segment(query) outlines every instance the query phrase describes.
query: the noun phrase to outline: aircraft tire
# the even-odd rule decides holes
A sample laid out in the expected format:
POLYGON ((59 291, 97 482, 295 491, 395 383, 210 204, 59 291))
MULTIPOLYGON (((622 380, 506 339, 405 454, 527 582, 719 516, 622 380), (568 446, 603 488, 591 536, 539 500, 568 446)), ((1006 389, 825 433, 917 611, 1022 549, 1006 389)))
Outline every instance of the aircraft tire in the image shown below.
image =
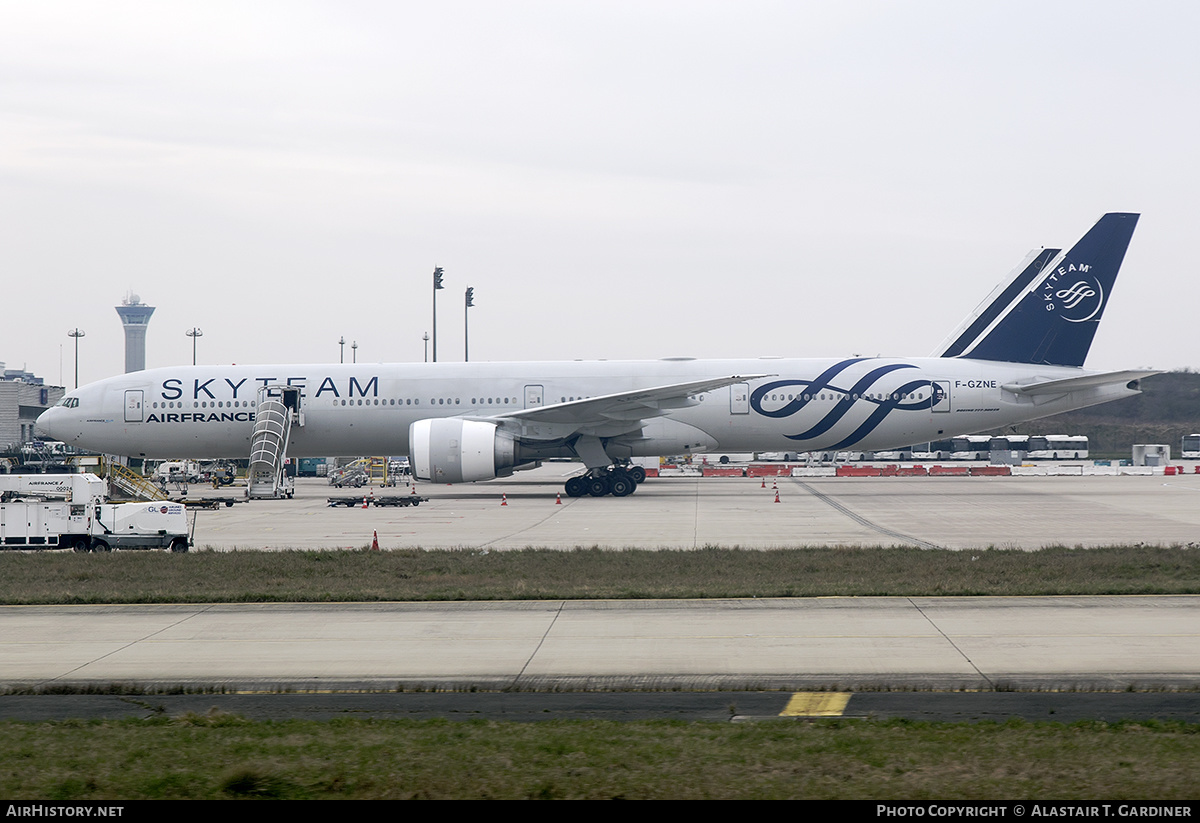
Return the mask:
POLYGON ((636 489, 636 482, 624 472, 615 472, 609 481, 609 487, 614 497, 624 497, 633 493, 636 489))
POLYGON ((611 489, 608 476, 599 475, 590 478, 586 481, 587 493, 594 497, 600 497, 610 493, 611 489))
POLYGON ((581 476, 577 476, 567 480, 565 484, 565 491, 568 496, 572 498, 576 498, 581 497, 588 493, 587 482, 585 478, 581 476))
POLYGON ((633 466, 628 471, 628 473, 635 483, 639 485, 646 479, 646 473, 644 468, 640 466, 633 466))

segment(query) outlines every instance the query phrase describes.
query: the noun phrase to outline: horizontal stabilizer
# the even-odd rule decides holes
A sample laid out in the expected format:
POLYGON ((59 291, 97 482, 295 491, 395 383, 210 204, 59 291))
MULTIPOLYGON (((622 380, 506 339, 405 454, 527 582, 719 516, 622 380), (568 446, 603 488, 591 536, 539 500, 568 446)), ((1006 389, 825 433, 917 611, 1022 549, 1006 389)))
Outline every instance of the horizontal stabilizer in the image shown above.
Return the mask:
POLYGON ((1025 384, 1011 383, 1001 386, 1004 390, 1027 396, 1035 396, 1051 394, 1064 394, 1069 392, 1098 387, 1133 382, 1161 372, 1153 370, 1126 370, 1120 371, 1088 374, 1076 377, 1047 380, 1025 384))

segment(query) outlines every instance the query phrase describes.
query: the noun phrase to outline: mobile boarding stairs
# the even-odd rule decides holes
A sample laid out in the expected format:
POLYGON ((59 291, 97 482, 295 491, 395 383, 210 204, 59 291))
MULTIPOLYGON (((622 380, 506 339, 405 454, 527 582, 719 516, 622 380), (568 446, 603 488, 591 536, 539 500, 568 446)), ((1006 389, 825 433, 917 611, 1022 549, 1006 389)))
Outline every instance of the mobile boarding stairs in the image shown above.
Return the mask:
POLYGON ((251 441, 247 495, 248 499, 269 499, 292 498, 294 493, 294 480, 285 470, 287 450, 292 427, 304 425, 300 388, 286 385, 267 385, 259 389, 255 420, 251 441))

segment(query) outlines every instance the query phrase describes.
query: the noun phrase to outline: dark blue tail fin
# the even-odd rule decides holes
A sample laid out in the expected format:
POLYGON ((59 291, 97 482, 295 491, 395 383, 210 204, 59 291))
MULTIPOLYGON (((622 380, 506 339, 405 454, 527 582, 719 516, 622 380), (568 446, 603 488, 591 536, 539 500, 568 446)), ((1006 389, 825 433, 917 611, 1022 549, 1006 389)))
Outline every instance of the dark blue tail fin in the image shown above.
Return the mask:
POLYGON ((1140 215, 1127 213, 1107 213, 1064 255, 1048 249, 1029 258, 1010 283, 964 325, 962 333, 954 337, 940 356, 1024 363, 1082 367, 1140 215))
POLYGON ((942 357, 958 357, 971 346, 977 343, 982 336, 1046 268, 1060 254, 1061 250, 1047 248, 1030 252, 1017 268, 1011 272, 1008 281, 1000 284, 941 346, 933 356, 942 357))

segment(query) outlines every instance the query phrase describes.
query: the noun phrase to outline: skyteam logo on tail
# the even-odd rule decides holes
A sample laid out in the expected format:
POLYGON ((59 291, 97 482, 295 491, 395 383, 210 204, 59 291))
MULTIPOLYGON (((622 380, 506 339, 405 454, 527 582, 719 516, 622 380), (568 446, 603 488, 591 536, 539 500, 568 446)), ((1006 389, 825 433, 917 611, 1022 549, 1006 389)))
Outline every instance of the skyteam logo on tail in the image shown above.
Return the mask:
POLYGON ((1097 318, 1104 305, 1104 291, 1102 285, 1097 278, 1088 274, 1091 266, 1087 264, 1064 263, 1047 278, 1043 286, 1042 296, 1046 311, 1057 312, 1062 319, 1074 323, 1086 322, 1097 318))
POLYGON ((1065 309, 1073 309, 1085 299, 1096 295, 1097 291, 1093 289, 1084 281, 1079 281, 1070 288, 1057 291, 1054 295, 1059 299, 1065 301, 1063 305, 1065 309))

